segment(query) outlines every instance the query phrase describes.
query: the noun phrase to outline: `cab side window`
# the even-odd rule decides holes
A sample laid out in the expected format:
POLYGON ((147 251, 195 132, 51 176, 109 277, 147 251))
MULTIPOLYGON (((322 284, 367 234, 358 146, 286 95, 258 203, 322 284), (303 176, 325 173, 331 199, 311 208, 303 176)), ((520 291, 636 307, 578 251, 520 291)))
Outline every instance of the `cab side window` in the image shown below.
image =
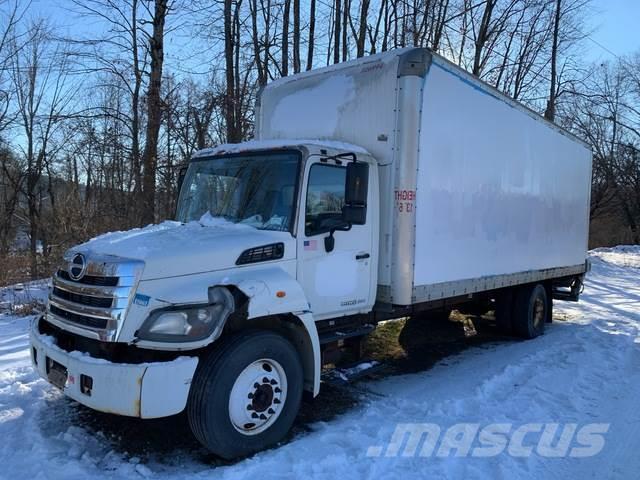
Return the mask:
POLYGON ((342 226, 342 208, 344 204, 346 173, 346 167, 321 164, 313 164, 310 169, 306 199, 305 226, 305 235, 310 236, 328 232, 333 228, 342 226))

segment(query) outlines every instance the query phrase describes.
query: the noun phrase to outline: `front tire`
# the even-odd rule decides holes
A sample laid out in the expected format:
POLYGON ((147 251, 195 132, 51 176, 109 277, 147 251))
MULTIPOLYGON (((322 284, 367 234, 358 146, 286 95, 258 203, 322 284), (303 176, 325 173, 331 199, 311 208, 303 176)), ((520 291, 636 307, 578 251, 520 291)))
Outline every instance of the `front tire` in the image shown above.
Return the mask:
POLYGON ((285 338, 273 332, 255 331, 240 334, 229 339, 201 360, 192 383, 187 409, 189 423, 196 438, 210 451, 226 459, 231 459, 246 456, 274 445, 285 437, 291 427, 299 409, 303 390, 303 373, 299 356, 292 344, 285 338))

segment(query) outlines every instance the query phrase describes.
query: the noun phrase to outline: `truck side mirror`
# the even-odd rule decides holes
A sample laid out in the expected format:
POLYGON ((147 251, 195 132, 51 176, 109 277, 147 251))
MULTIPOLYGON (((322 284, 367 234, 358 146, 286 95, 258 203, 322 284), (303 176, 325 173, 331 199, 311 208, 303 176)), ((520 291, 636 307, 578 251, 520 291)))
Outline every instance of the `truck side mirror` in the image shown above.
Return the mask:
POLYGON ((188 164, 187 164, 178 167, 177 191, 179 193, 181 189, 188 168, 188 164))
POLYGON ((347 165, 345 192, 345 204, 342 209, 342 216, 345 223, 353 225, 364 225, 366 222, 369 164, 361 162, 352 162, 347 165))

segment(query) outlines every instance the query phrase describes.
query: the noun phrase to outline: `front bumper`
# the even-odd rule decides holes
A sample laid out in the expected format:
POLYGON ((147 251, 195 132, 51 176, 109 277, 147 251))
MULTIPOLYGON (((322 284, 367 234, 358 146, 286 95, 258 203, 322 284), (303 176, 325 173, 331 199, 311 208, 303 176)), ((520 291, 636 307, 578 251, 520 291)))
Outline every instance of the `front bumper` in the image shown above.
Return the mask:
POLYGON ((30 334, 32 363, 42 378, 49 381, 49 367, 53 361, 66 369, 66 382, 63 389, 63 393, 73 399, 95 410, 127 416, 143 418, 156 418, 170 416, 181 412, 185 408, 192 379, 198 363, 198 357, 181 357, 169 362, 157 362, 137 364, 114 363, 78 352, 68 352, 58 347, 53 337, 41 334, 38 330, 38 321, 34 321, 30 334), (91 391, 83 393, 81 389, 81 374, 92 379, 91 391))

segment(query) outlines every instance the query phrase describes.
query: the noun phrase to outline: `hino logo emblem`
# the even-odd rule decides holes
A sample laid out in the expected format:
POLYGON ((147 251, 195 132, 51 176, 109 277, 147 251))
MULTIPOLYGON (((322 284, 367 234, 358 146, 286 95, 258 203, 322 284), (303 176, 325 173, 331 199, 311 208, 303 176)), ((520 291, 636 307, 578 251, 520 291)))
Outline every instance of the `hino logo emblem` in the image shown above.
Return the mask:
POLYGON ((68 266, 68 271, 69 277, 73 280, 77 281, 81 279, 85 275, 87 267, 86 259, 83 254, 77 252, 73 257, 68 266))

